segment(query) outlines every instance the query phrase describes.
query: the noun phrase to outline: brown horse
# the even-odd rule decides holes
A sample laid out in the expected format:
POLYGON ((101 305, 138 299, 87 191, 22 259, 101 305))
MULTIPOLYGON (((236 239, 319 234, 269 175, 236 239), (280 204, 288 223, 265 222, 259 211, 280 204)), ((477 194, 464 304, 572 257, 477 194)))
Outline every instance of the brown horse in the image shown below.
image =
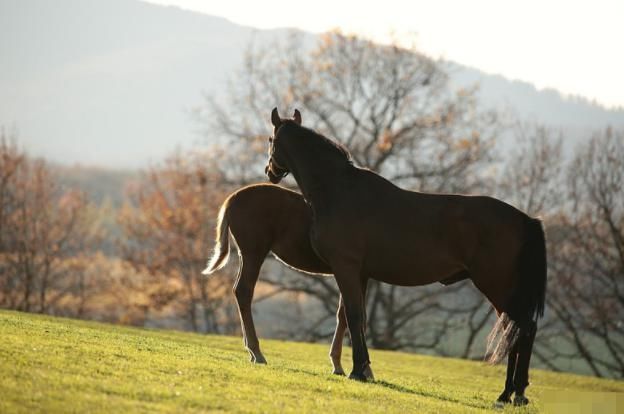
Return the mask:
MULTIPOLYGON (((331 270, 328 265, 318 258, 311 246, 309 236, 311 221, 311 213, 301 194, 276 185, 264 184, 258 184, 245 187, 234 192, 224 201, 219 211, 214 252, 203 274, 211 274, 226 265, 230 253, 229 240, 230 233, 236 242, 240 259, 238 275, 233 289, 239 310, 245 346, 250 354, 252 363, 267 363, 260 349, 251 311, 251 302, 261 266, 270 251, 282 262, 295 270, 312 274, 330 276, 331 270)), ((342 343, 347 325, 344 307, 340 299, 337 314, 337 324, 330 351, 330 356, 335 374, 345 375, 341 364, 342 343)), ((372 372, 366 373, 372 377, 372 372)))
POLYGON ((270 142, 268 163, 265 171, 272 183, 278 183, 288 172, 292 173, 312 211, 310 238, 314 250, 332 269, 343 299, 353 348, 353 368, 350 378, 366 381, 365 370, 370 364, 364 329, 364 290, 369 277, 394 285, 415 286, 450 279, 468 277, 493 305, 499 317, 490 337, 495 344, 489 360, 496 361, 508 354, 507 376, 504 389, 497 401, 501 403, 511 402, 511 395, 515 393, 514 404, 521 405, 529 403, 523 392, 528 385, 529 364, 538 318, 543 315, 546 286, 546 251, 544 233, 541 222, 505 203, 490 197, 422 193, 403 190, 372 171, 354 166, 346 148, 313 131, 301 126, 301 115, 297 110, 293 119, 281 119, 275 108, 270 116, 274 129, 270 142))

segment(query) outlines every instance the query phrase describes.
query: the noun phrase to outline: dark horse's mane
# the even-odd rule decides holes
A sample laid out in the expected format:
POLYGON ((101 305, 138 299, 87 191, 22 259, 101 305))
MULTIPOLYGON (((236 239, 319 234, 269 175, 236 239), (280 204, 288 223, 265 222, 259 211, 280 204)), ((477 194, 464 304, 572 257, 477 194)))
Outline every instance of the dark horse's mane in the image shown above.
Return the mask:
POLYGON ((336 142, 313 130, 299 125, 292 121, 285 121, 283 125, 279 129, 277 133, 278 134, 283 131, 283 133, 288 133, 290 128, 296 128, 296 135, 299 135, 298 139, 306 140, 307 145, 325 152, 328 150, 332 153, 337 155, 349 164, 353 164, 353 159, 349 151, 341 143, 336 142))

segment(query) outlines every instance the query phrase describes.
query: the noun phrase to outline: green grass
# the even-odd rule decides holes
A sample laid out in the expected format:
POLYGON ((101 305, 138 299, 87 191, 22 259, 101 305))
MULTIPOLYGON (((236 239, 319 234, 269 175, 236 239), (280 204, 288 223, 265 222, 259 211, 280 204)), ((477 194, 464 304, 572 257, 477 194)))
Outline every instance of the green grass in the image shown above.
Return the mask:
MULTIPOLYGON (((504 367, 482 363, 393 352, 371 351, 376 383, 360 383, 332 375, 328 358, 328 346, 270 340, 262 341, 263 351, 269 362, 267 366, 251 365, 239 337, 209 336, 181 332, 148 330, 5 311, 0 311, 0 413, 65 412, 270 412, 381 412, 456 413, 489 411, 504 382, 504 367)), ((572 396, 584 391, 624 393, 624 382, 534 370, 527 393, 532 402, 529 407, 520 409, 506 408, 504 412, 536 412, 543 408, 548 395, 556 391, 572 391, 572 396)), ((349 368, 350 353, 345 348, 344 365, 349 368)))

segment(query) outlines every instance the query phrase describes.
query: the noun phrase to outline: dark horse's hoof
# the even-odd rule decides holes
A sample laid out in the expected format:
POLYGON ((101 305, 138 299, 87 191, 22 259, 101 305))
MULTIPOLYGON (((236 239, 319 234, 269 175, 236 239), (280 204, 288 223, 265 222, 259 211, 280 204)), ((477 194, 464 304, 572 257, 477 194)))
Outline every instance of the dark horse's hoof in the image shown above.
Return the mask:
POLYGON ((514 406, 524 406, 528 404, 529 402, 528 398, 527 398, 523 395, 516 395, 513 402, 514 406))
POLYGON ((250 363, 251 362, 255 364, 261 364, 266 365, 267 363, 267 361, 263 355, 258 355, 257 357, 252 354, 250 359, 250 363))
POLYGON ((496 409, 502 409, 506 406, 511 403, 511 400, 507 401, 502 400, 498 399, 493 405, 493 408, 496 409))
POLYGON ((343 376, 347 375, 346 374, 342 368, 335 368, 332 373, 335 375, 343 376))
POLYGON ((362 373, 356 373, 352 372, 349 376, 349 379, 365 382, 367 381, 367 376, 362 373))
POLYGON ((374 375, 370 366, 371 365, 367 365, 363 372, 368 381, 375 381, 374 375))
POLYGON ((494 408, 503 409, 507 404, 511 404, 511 393, 505 392, 503 392, 498 398, 494 404, 494 408))

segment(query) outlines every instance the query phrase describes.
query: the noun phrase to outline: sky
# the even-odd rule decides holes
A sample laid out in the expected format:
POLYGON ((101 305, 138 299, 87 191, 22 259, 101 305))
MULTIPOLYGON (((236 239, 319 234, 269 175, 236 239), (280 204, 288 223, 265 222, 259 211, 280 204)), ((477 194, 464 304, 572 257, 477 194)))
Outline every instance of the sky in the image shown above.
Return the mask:
POLYGON ((403 0, 366 1, 346 0, 279 1, 275 0, 249 1, 233 0, 148 0, 152 3, 170 5, 223 17, 236 23, 263 29, 293 27, 312 32, 320 32, 337 28, 385 43, 392 37, 405 41, 415 41, 418 49, 434 57, 440 57, 496 74, 533 83, 538 88, 554 88, 565 94, 581 95, 609 107, 624 107, 624 0, 589 0, 585 1, 535 0, 512 1, 508 0, 403 0))

